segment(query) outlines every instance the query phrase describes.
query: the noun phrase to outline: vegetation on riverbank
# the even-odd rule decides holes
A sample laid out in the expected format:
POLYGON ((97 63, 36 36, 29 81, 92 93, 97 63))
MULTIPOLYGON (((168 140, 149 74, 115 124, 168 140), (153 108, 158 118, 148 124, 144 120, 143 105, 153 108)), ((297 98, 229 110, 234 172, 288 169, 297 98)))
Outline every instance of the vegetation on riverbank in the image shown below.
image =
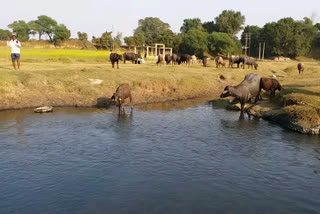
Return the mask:
POLYGON ((134 103, 146 103, 186 99, 200 97, 207 97, 218 98, 225 85, 234 85, 242 81, 245 75, 251 72, 256 72, 261 76, 268 77, 275 75, 285 88, 271 102, 267 98, 252 110, 256 109, 256 115, 271 115, 276 119, 275 115, 281 115, 293 124, 306 129, 313 129, 320 125, 320 61, 311 60, 305 63, 306 69, 303 76, 298 76, 297 61, 281 62, 269 61, 259 62, 259 70, 237 69, 224 68, 216 69, 213 61, 209 61, 209 67, 205 68, 198 64, 188 67, 184 65, 176 66, 156 66, 152 60, 143 65, 120 64, 120 70, 112 69, 110 63, 106 61, 109 52, 104 51, 25 49, 21 59, 22 63, 21 71, 13 71, 7 48, 0 48, 0 110, 16 108, 35 107, 43 105, 66 106, 95 106, 99 97, 110 97, 118 85, 122 83, 129 83, 133 89, 134 103), (96 84, 97 80, 102 80, 102 84, 96 84))

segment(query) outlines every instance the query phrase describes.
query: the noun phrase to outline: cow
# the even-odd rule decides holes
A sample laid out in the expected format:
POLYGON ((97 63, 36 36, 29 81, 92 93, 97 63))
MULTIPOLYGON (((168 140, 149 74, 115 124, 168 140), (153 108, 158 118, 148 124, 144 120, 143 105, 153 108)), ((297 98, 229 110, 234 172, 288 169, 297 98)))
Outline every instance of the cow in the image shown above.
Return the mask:
POLYGON ((191 63, 193 64, 197 64, 197 57, 194 55, 192 55, 191 58, 191 63))
POLYGON ((206 57, 205 56, 202 60, 202 63, 204 67, 207 67, 207 62, 208 58, 206 57))
POLYGON ((156 64, 158 65, 163 63, 164 62, 163 57, 163 55, 161 54, 159 54, 158 57, 156 64))
POLYGON ((276 95, 275 94, 276 90, 281 91, 282 89, 282 87, 278 81, 278 80, 272 78, 268 78, 265 77, 261 78, 260 83, 260 92, 263 88, 266 91, 270 91, 271 93, 271 97, 276 95))
POLYGON ((231 58, 229 60, 229 67, 233 68, 233 64, 237 64, 237 68, 238 68, 240 67, 240 63, 244 63, 244 58, 239 56, 231 56, 231 58))
POLYGON ((222 57, 221 56, 217 56, 215 59, 216 64, 216 68, 219 68, 221 64, 222 67, 225 67, 225 63, 222 57))
POLYGON ((119 60, 123 61, 122 60, 122 55, 120 55, 116 53, 110 53, 110 60, 112 64, 112 68, 114 68, 115 63, 117 63, 117 69, 119 69, 119 60))
POLYGON ((132 52, 125 52, 123 55, 124 65, 126 62, 126 60, 131 61, 132 61, 132 64, 137 64, 138 60, 138 58, 142 58, 143 57, 139 56, 140 55, 132 52))
POLYGON ((257 64, 255 59, 251 57, 246 57, 244 58, 243 69, 245 69, 245 65, 248 65, 248 70, 251 66, 252 70, 254 66, 255 70, 259 69, 258 68, 258 64, 257 64))
POLYGON ((131 89, 129 85, 130 84, 121 84, 116 90, 116 91, 111 98, 111 100, 116 101, 116 105, 118 106, 119 110, 119 115, 123 115, 125 114, 125 110, 124 108, 125 104, 125 100, 129 98, 131 110, 131 113, 133 109, 132 104, 132 98, 131 89))
POLYGON ((191 57, 189 54, 183 54, 180 58, 178 62, 179 66, 181 63, 186 63, 186 65, 190 65, 191 57))
POLYGON ((303 74, 305 68, 303 63, 299 62, 301 63, 298 63, 298 65, 297 68, 298 66, 299 75, 302 74, 303 74))
POLYGON ((261 79, 258 74, 255 74, 251 73, 247 75, 246 74, 245 78, 239 85, 235 86, 226 86, 223 92, 219 97, 223 98, 231 96, 236 98, 240 100, 241 108, 241 112, 245 111, 244 110, 245 103, 253 98, 255 98, 255 102, 257 102, 260 96, 260 79, 261 79))

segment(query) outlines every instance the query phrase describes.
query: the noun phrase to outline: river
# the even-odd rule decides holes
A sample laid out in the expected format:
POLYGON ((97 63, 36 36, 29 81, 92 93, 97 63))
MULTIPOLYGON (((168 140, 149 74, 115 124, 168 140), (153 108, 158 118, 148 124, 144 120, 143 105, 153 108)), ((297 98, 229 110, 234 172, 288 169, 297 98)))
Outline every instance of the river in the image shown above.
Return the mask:
POLYGON ((139 106, 129 115, 119 117, 115 109, 106 110, 94 109, 56 108, 52 114, 35 114, 30 110, 0 112, 0 214, 46 213, 50 214, 85 213, 125 213, 136 214, 148 213, 159 214, 168 213, 199 214, 224 213, 229 214, 266 213, 320 213, 320 136, 309 136, 288 131, 275 124, 235 112, 217 108, 211 104, 198 101, 181 102, 139 106))

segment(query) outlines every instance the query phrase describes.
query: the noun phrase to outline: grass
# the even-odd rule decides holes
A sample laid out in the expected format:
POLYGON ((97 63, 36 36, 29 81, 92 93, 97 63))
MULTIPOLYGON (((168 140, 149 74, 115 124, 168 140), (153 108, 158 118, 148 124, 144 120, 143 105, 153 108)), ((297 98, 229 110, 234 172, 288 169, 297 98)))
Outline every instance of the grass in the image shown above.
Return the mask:
POLYGON ((205 68, 199 65, 183 66, 156 66, 152 60, 143 65, 120 64, 120 70, 112 69, 110 64, 107 60, 109 56, 108 51, 77 50, 63 49, 45 49, 23 48, 21 58, 22 65, 20 73, 11 69, 10 55, 8 47, 0 47, 0 109, 32 107, 50 104, 50 105, 87 106, 95 105, 99 97, 110 97, 119 84, 128 83, 133 87, 134 103, 145 103, 201 97, 213 97, 217 98, 226 85, 235 85, 242 81, 245 75, 252 72, 256 72, 264 77, 276 76, 284 88, 277 96, 274 102, 275 106, 280 108, 298 124, 311 127, 320 123, 320 62, 303 58, 298 59, 304 61, 306 68, 303 76, 298 74, 296 61, 282 62, 269 61, 259 62, 259 70, 237 69, 222 68, 216 69, 213 61, 209 61, 209 66, 205 68), (98 79, 103 80, 102 85, 92 85, 90 79, 98 79))

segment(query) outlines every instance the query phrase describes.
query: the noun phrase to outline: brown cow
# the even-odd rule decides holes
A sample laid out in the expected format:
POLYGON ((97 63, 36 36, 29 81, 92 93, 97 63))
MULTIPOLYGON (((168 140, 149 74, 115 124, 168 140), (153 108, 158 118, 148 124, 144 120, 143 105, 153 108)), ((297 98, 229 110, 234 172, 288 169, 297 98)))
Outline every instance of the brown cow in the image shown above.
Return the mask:
POLYGON ((219 66, 222 65, 222 67, 225 67, 225 63, 226 64, 223 59, 222 57, 218 56, 215 58, 216 65, 216 69, 217 68, 221 67, 219 66))
POLYGON ((305 68, 303 63, 299 63, 297 67, 298 67, 299 75, 302 74, 303 74, 303 72, 305 68))
POLYGON ((129 85, 130 84, 121 84, 117 89, 116 91, 111 98, 111 100, 115 100, 116 102, 116 104, 119 108, 119 115, 125 114, 125 108, 124 110, 125 102, 125 101, 128 97, 130 102, 131 112, 133 109, 132 104, 132 100, 131 89, 129 85))
POLYGON ((275 96, 275 94, 276 90, 281 91, 282 89, 282 87, 278 81, 278 80, 272 78, 268 78, 265 77, 261 78, 260 83, 260 92, 262 88, 263 89, 266 91, 270 91, 271 92, 271 96, 275 96))
POLYGON ((156 63, 158 65, 164 63, 164 59, 162 54, 159 54, 158 57, 158 59, 156 63))

